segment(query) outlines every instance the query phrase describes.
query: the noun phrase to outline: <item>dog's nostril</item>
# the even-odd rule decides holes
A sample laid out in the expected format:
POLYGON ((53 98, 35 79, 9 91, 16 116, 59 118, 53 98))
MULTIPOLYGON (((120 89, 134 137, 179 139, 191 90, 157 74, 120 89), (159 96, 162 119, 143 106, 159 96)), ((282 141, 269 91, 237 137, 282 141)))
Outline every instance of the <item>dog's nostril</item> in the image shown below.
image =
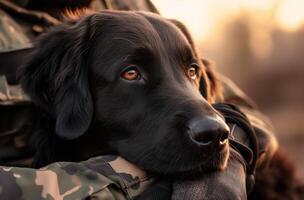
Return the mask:
POLYGON ((210 145, 213 141, 214 137, 213 139, 212 133, 208 133, 200 134, 195 133, 191 135, 192 138, 201 145, 206 145, 204 146, 210 145))
POLYGON ((228 142, 229 132, 228 131, 224 131, 221 136, 220 139, 220 144, 222 145, 227 143, 228 142))
POLYGON ((190 121, 189 124, 189 131, 190 137, 194 142, 203 147, 204 146, 210 146, 219 147, 224 145, 228 142, 229 132, 229 128, 223 120, 219 118, 207 117, 199 117, 201 118, 196 118, 190 121))

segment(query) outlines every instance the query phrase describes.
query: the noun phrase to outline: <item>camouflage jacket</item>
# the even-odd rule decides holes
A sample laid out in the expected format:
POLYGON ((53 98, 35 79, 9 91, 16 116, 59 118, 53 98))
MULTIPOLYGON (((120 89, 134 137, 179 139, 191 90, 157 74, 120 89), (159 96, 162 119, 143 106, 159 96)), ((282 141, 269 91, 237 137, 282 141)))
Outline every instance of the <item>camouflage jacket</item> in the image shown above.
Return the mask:
POLYGON ((7 167, 0 167, 0 200, 51 200, 86 200, 90 199, 99 200, 128 200, 133 199, 146 189, 153 180, 147 177, 145 173, 140 170, 130 163, 120 157, 114 156, 99 156, 80 163, 64 162, 59 162, 51 164, 38 170, 29 168, 7 167))

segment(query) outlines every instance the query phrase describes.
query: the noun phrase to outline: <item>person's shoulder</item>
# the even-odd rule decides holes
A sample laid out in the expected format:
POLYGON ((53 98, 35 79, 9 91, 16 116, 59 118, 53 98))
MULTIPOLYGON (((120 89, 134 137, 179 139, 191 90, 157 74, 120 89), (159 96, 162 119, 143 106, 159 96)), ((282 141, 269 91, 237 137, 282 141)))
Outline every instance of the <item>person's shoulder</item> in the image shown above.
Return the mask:
POLYGON ((21 49, 29 48, 32 46, 29 39, 22 29, 18 24, 12 17, 2 10, 0 10, 0 53, 3 53, 21 49))

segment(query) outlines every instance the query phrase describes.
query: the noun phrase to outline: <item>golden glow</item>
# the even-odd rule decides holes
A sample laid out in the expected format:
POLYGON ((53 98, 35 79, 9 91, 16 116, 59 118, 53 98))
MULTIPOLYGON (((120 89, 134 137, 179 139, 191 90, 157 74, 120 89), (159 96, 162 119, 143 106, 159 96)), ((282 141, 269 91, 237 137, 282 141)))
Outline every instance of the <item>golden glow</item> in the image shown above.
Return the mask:
MULTIPOLYGON (((163 16, 170 18, 174 18, 184 23, 190 30, 195 39, 200 41, 207 40, 212 37, 216 28, 223 25, 229 17, 234 16, 243 11, 250 13, 254 18, 258 18, 262 21, 266 22, 268 32, 273 26, 278 26, 288 31, 293 31, 298 29, 303 24, 304 18, 304 0, 231 0, 227 1, 223 0, 152 0, 163 16)), ((264 33, 257 38, 268 38, 264 33)), ((265 24, 261 27, 264 28, 265 24)))
POLYGON ((189 29, 191 33, 194 37, 199 39, 205 37, 210 34, 209 30, 211 29, 212 21, 213 23, 212 15, 206 4, 209 3, 205 0, 190 0, 192 1, 186 0, 153 0, 156 6, 164 17, 176 19, 184 23, 189 29))
POLYGON ((287 30, 294 31, 296 31, 302 24, 303 26, 304 16, 304 1, 302 0, 287 0, 283 1, 276 14, 276 17, 278 22, 281 27, 287 30))

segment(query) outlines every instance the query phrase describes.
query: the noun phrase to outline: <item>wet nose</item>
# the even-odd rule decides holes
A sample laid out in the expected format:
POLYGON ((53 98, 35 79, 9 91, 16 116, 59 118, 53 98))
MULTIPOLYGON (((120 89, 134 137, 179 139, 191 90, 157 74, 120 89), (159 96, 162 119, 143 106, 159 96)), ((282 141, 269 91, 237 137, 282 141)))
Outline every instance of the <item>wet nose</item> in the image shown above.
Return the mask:
POLYGON ((224 146, 228 141, 229 133, 230 131, 228 126, 221 117, 199 117, 199 118, 195 118, 190 121, 188 127, 191 140, 193 141, 197 144, 202 147, 206 147, 210 146, 219 147, 224 146))

